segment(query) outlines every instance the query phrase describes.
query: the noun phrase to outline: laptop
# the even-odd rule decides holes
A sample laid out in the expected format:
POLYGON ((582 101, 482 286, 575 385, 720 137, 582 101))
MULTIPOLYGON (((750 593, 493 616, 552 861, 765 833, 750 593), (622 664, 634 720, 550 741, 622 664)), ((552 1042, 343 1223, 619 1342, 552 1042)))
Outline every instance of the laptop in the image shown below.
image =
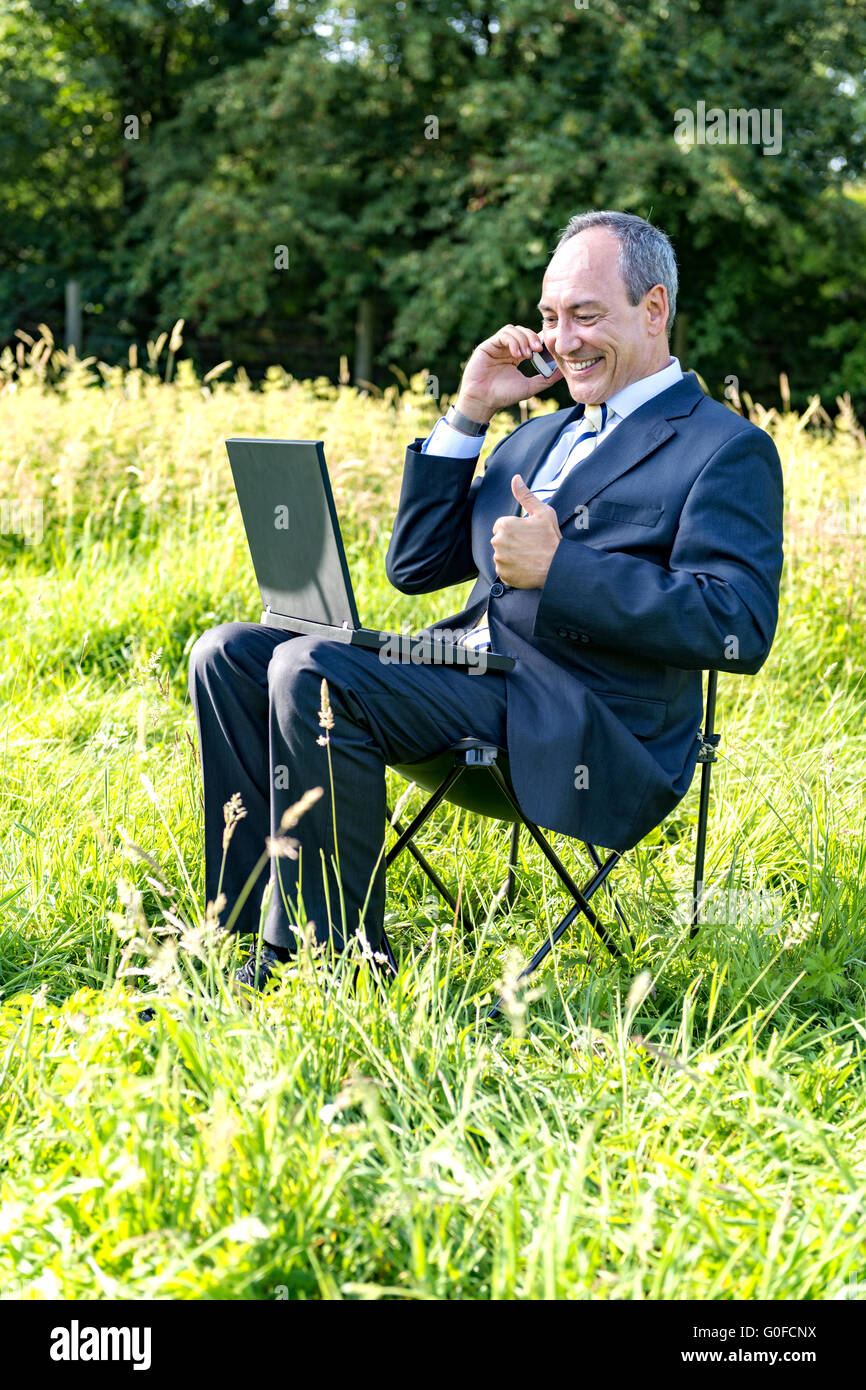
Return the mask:
POLYGON ((439 664, 506 672, 514 668, 515 659, 487 650, 475 650, 436 633, 398 634, 361 626, 325 460, 323 442, 234 437, 225 442, 264 611, 260 620, 264 624, 379 651, 383 658, 416 664, 439 664))

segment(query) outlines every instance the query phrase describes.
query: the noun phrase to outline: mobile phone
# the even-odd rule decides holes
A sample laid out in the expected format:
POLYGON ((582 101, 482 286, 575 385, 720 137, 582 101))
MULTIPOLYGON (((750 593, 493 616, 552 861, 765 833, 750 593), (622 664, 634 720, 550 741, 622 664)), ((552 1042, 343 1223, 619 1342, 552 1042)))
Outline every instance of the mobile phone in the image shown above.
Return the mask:
POLYGON ((516 364, 518 369, 525 377, 530 378, 541 375, 548 379, 557 370, 555 360, 545 347, 540 351, 535 351, 527 358, 516 364))

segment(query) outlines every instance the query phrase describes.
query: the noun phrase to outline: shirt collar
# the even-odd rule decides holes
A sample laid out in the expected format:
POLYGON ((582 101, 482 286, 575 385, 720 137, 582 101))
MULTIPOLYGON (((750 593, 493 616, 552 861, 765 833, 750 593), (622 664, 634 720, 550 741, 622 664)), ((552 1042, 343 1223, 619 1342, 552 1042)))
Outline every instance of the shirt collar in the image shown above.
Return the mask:
POLYGON ((666 367, 648 376, 631 383, 612 395, 607 402, 609 419, 612 412, 620 418, 625 418, 641 406, 682 379, 683 373, 678 359, 673 357, 666 367))

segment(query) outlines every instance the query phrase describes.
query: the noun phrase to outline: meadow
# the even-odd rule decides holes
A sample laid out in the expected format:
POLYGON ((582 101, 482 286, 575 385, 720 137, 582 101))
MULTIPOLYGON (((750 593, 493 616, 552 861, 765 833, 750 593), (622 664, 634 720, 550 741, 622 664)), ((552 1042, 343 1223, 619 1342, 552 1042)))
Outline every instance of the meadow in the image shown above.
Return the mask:
MULTIPOLYGON (((832 1299, 866 1286, 862 1215, 866 1184, 866 696, 865 437, 845 398, 768 411, 745 396, 736 403, 774 435, 785 467, 787 502, 786 563, 776 647, 758 677, 720 677, 721 755, 714 772, 707 868, 707 920, 693 945, 687 932, 698 780, 678 810, 623 863, 614 881, 637 943, 618 964, 583 930, 567 934, 528 989, 515 976, 563 910, 563 893, 538 853, 524 844, 512 909, 493 912, 507 862, 508 834, 452 808, 440 811, 424 843, 465 901, 490 905, 467 935, 404 855, 389 877, 387 927, 401 973, 384 997, 356 955, 329 974, 306 950, 263 996, 239 998, 226 982, 240 955, 205 922, 198 760, 186 682, 188 651, 201 631, 225 619, 257 620, 260 608, 222 441, 231 433, 324 439, 362 614, 383 627, 418 626, 459 608, 458 590, 414 600, 389 588, 383 564, 406 444, 439 416, 420 376, 377 392, 270 371, 260 389, 230 363, 198 380, 174 330, 122 368, 68 358, 44 335, 0 356, 0 496, 8 501, 0 543, 3 624, 0 901, 0 1291, 35 1297, 282 1299, 832 1299), (504 987, 506 1016, 486 1026, 485 1009, 504 987)), ((584 878, 580 847, 555 838, 564 859, 584 878)), ((485 454, 510 427, 497 416, 485 454)))

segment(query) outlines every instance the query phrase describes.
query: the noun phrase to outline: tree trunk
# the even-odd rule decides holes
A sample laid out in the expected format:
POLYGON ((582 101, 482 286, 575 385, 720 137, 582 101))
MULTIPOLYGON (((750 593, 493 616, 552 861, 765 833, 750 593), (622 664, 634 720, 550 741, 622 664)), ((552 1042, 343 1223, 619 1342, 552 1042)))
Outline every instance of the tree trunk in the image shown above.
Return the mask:
POLYGON ((356 385, 372 381, 374 337, 374 305, 372 297, 364 296, 359 303, 356 321, 355 340, 354 380, 356 385))
POLYGON ((80 358, 82 354, 81 286, 79 280, 67 279, 65 289, 65 345, 68 351, 74 350, 76 356, 80 358))

